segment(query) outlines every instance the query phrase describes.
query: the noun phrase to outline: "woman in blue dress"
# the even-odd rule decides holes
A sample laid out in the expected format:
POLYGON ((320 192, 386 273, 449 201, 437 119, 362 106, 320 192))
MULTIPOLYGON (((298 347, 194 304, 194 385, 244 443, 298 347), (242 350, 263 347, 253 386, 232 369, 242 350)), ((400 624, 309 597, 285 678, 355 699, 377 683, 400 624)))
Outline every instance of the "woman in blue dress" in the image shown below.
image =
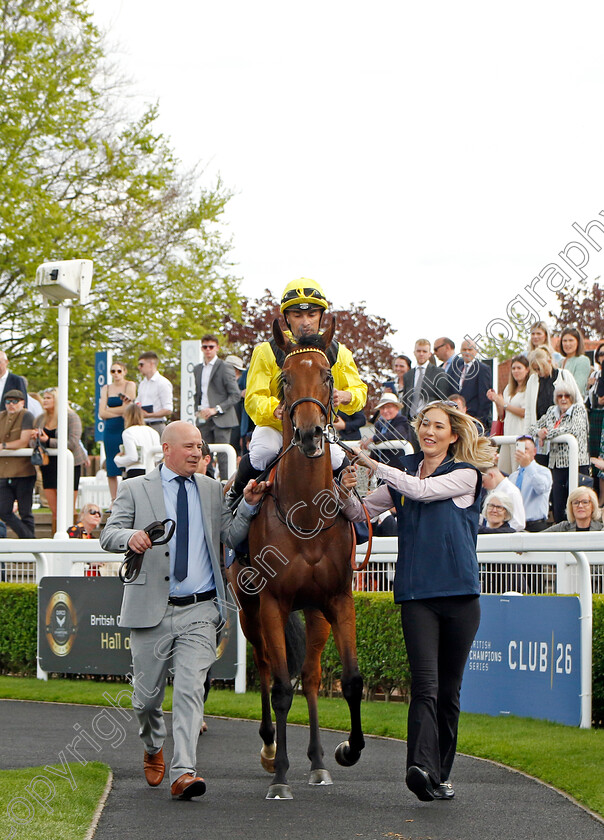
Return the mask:
POLYGON ((127 368, 125 364, 116 361, 112 363, 110 370, 112 382, 102 387, 99 405, 99 417, 104 420, 104 442, 106 461, 106 470, 112 503, 117 493, 117 477, 121 474, 121 470, 115 463, 114 459, 122 442, 122 433, 124 429, 124 421, 123 416, 125 408, 136 396, 136 383, 126 380, 127 368))

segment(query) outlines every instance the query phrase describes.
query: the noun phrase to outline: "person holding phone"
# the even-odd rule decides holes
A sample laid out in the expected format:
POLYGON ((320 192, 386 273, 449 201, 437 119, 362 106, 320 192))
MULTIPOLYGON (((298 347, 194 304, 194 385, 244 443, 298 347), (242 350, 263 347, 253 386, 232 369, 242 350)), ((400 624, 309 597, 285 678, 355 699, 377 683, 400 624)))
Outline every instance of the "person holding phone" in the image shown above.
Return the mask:
POLYGON ((99 407, 99 416, 104 422, 103 440, 105 451, 105 466, 112 503, 116 496, 118 483, 117 477, 121 475, 121 467, 115 463, 115 457, 118 453, 122 440, 122 434, 124 430, 124 413, 126 406, 136 398, 136 384, 126 379, 127 367, 123 362, 115 361, 110 366, 112 381, 101 388, 99 407))
POLYGON ((515 459, 517 468, 509 477, 509 481, 519 489, 522 496, 526 517, 525 529, 531 533, 541 531, 548 527, 549 502, 552 486, 552 475, 550 470, 536 461, 537 448, 534 439, 528 435, 521 435, 516 442, 515 459))

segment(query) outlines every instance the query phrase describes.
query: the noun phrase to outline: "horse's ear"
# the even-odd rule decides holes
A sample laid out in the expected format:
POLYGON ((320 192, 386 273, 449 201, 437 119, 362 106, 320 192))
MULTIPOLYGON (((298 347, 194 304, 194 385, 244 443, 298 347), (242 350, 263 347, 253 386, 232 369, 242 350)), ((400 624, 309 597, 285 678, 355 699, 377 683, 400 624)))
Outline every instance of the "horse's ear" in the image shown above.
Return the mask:
POLYGON ((291 347, 291 342, 283 332, 278 319, 275 319, 273 322, 272 333, 273 331, 273 336, 278 347, 282 350, 287 353, 291 347))
POLYGON ((331 344, 333 340, 334 335, 336 326, 336 317, 332 314, 329 326, 321 336, 324 350, 327 350, 331 344))

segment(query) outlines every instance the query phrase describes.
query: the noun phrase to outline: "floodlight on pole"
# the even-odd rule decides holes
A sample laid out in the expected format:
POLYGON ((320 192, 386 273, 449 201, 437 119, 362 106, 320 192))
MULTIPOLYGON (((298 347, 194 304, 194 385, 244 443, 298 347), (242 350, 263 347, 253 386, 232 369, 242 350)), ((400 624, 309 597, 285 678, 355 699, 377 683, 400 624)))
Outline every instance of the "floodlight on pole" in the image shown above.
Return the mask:
POLYGON ((68 449, 68 395, 69 377, 68 373, 70 309, 74 301, 84 304, 88 301, 93 275, 93 263, 90 259, 49 262, 41 263, 36 272, 36 284, 46 300, 58 303, 58 399, 55 409, 57 416, 57 514, 55 538, 67 539, 67 531, 73 516, 73 459, 68 449))

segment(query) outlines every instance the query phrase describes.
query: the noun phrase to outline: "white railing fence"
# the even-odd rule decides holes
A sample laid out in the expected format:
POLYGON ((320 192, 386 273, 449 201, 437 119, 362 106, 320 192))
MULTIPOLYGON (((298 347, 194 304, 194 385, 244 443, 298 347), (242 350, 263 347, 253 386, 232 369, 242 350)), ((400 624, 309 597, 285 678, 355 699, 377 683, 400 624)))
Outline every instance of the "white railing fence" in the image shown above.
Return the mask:
MULTIPOLYGON (((592 585, 597 584, 597 591, 601 591, 604 569, 604 532, 560 533, 521 533, 478 536, 478 556, 483 584, 487 583, 489 590, 523 588, 523 578, 526 591, 579 594, 581 606, 582 713, 580 725, 589 727, 591 719, 592 607, 592 585)), ((31 570, 35 567, 35 582, 48 575, 56 576, 85 575, 89 564, 99 564, 101 574, 115 574, 119 565, 114 556, 101 551, 98 540, 27 540, 8 539, 0 541, 0 569, 4 568, 4 579, 10 580, 9 571, 27 567, 31 570)), ((354 588, 359 591, 387 591, 392 588, 397 552, 397 539, 393 537, 374 538, 372 554, 367 569, 354 575, 354 588)), ((365 557, 365 547, 361 544, 357 549, 357 564, 365 557)), ((246 663, 244 655, 237 661, 246 663)))

